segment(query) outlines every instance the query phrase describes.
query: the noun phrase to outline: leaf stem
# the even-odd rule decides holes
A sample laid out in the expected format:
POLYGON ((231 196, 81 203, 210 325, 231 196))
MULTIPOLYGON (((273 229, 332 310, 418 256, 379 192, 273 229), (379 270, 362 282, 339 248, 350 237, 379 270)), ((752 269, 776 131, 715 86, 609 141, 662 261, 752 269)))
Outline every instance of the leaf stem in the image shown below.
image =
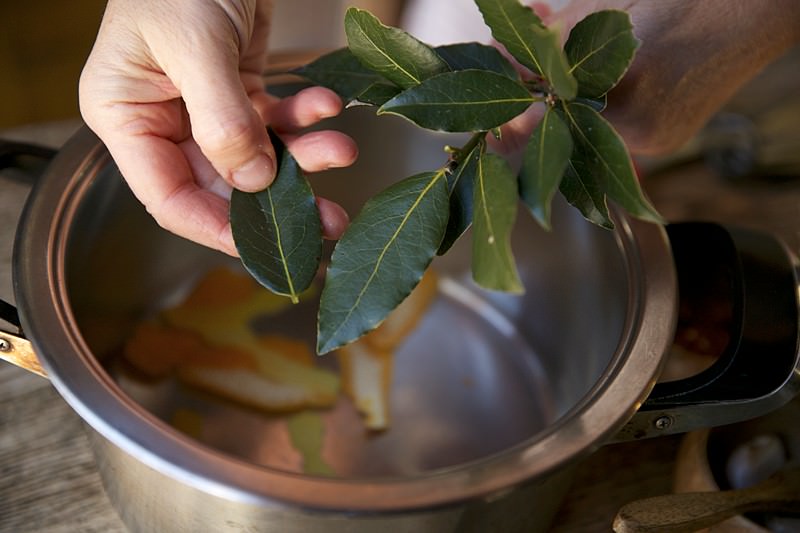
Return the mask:
POLYGON ((473 133, 467 143, 457 150, 451 158, 457 165, 461 163, 465 157, 469 155, 474 149, 478 145, 483 142, 488 132, 486 131, 481 131, 473 133))
MULTIPOLYGON (((445 166, 439 169, 447 174, 451 174, 455 172, 460 165, 464 163, 466 158, 480 145, 485 143, 485 138, 488 132, 486 131, 478 131, 473 133, 467 142, 461 148, 455 148, 451 146, 445 146, 445 151, 450 154, 448 161, 445 166)), ((457 174, 455 180, 450 185, 451 192, 454 189, 459 177, 457 174)))
POLYGON ((554 94, 554 91, 552 87, 546 79, 542 77, 536 77, 536 78, 529 80, 524 83, 526 87, 531 93, 541 95, 538 97, 534 97, 536 101, 543 101, 550 95, 554 94))

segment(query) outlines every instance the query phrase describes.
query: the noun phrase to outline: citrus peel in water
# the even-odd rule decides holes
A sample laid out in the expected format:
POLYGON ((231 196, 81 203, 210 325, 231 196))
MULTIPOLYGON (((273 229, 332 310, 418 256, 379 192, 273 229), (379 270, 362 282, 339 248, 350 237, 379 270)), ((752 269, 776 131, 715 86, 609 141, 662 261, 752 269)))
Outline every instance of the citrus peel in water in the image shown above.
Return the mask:
POLYGON ((269 412, 296 411, 311 407, 330 407, 336 403, 340 389, 339 378, 333 372, 315 366, 313 353, 305 342, 278 335, 259 336, 250 329, 250 322, 254 317, 278 313, 288 305, 286 300, 264 290, 248 276, 222 267, 210 271, 198 281, 184 300, 177 305, 163 310, 156 319, 140 324, 124 348, 125 359, 146 376, 157 379, 174 376, 183 382, 224 398, 269 412))
MULTIPOLYGON (((217 268, 201 277, 182 301, 161 311, 157 316, 139 324, 123 349, 124 358, 143 375, 154 381, 172 377, 185 384, 225 400, 273 414, 284 414, 293 444, 303 458, 304 472, 331 475, 332 471, 321 458, 323 432, 322 409, 333 409, 344 392, 361 415, 365 427, 372 431, 387 430, 390 424, 390 394, 395 353, 418 324, 437 294, 437 276, 429 269, 406 300, 373 331, 338 351, 339 373, 323 368, 307 342, 277 333, 260 334, 253 331, 252 323, 255 318, 276 315, 291 305, 286 299, 264 290, 247 275, 227 268, 217 268)), ((302 297, 314 297, 313 289, 302 297)))
POLYGON ((390 421, 390 394, 395 353, 405 339, 416 327, 437 294, 437 278, 433 269, 428 269, 416 287, 404 301, 374 330, 352 343, 339 348, 336 352, 339 358, 343 389, 363 416, 365 425, 368 429, 376 431, 388 429, 390 421))

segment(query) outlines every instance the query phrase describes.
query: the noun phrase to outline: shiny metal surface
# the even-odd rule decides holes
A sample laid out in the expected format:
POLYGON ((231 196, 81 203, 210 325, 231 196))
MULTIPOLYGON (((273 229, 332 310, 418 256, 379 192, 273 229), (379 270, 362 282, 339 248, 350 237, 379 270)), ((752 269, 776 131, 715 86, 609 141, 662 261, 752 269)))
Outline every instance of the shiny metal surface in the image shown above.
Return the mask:
MULTIPOLYGON (((393 396, 395 425, 382 437, 369 439, 346 423, 346 406, 329 414, 325 456, 339 468, 340 479, 298 475, 298 465, 271 450, 280 423, 248 411, 214 403, 179 388, 138 388, 112 378, 117 350, 135 322, 176 299, 206 269, 230 259, 178 239, 158 228, 131 195, 101 145, 89 131, 82 131, 66 146, 32 194, 17 242, 15 273, 18 301, 25 329, 55 386, 92 429, 98 460, 110 496, 132 530, 195 531, 201 519, 232 530, 279 531, 529 531, 545 523, 560 487, 567 483, 570 464, 599 445, 633 414, 655 381, 674 326, 675 277, 663 228, 620 218, 617 232, 606 232, 584 222, 570 209, 557 209, 552 233, 544 232, 522 211, 513 242, 527 294, 522 297, 485 293, 472 286, 468 274, 468 239, 434 265, 446 280, 434 308, 398 354, 393 396), (167 425, 170 411, 189 402, 217 424, 216 437, 197 441, 167 425)), ((353 216, 364 200, 394 180, 444 164, 442 136, 412 134, 413 129, 398 120, 371 117, 369 111, 356 109, 332 125, 355 136, 362 150, 353 174, 313 177, 316 192, 342 202, 353 216)))

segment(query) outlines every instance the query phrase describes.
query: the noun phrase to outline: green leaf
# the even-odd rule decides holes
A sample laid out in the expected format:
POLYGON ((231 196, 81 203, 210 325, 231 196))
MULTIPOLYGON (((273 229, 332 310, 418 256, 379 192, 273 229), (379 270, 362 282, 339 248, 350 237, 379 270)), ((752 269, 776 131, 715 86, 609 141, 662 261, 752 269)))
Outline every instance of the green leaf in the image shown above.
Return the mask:
POLYGON ((535 99, 522 84, 494 72, 477 70, 465 70, 440 74, 426 80, 416 87, 406 90, 387 102, 378 110, 378 114, 388 113, 402 116, 427 129, 454 132, 463 132, 486 131, 499 126, 523 112, 535 99))
POLYGON ((605 94, 596 98, 591 98, 583 97, 579 96, 575 98, 575 102, 584 104, 590 107, 599 113, 605 110, 607 106, 607 95, 605 94))
POLYGON ((378 83, 388 84, 387 80, 364 66, 348 48, 342 48, 322 56, 308 64, 292 72, 307 79, 316 84, 330 89, 337 93, 345 102, 350 102, 369 88, 378 83))
POLYGON ((613 230, 614 226, 609 214, 606 202, 606 196, 591 171, 587 171, 588 166, 581 162, 576 166, 572 159, 568 164, 560 185, 560 191, 567 201, 581 212, 587 220, 599 226, 613 230), (583 173, 579 174, 577 167, 583 173))
POLYGON ((606 93, 617 84, 627 70, 632 61, 639 43, 634 36, 630 16, 623 11, 607 10, 590 14, 573 28, 565 45, 565 51, 571 65, 571 71, 578 82, 578 95, 588 98, 598 98, 606 93))
POLYGON ((592 108, 580 103, 567 103, 564 107, 564 113, 573 136, 574 146, 572 161, 577 174, 583 179, 597 181, 597 188, 636 217, 658 223, 664 223, 662 218, 644 196, 637 177, 629 154, 622 139, 608 122, 592 108))
POLYGON ((569 128, 554 109, 548 106, 546 112, 529 139, 525 149, 520 175, 520 196, 540 224, 549 230, 552 198, 558 189, 573 149, 573 143, 569 128))
POLYGON ((478 285, 491 290, 497 290, 515 293, 523 293, 524 289, 520 280, 511 248, 511 233, 516 218, 518 194, 516 177, 506 161, 495 154, 484 154, 479 160, 475 178, 474 197, 472 269, 473 278, 478 285))
POLYGON ((449 70, 448 66, 433 49, 402 30, 384 25, 370 12, 350 7, 345 14, 345 28, 349 49, 364 65, 402 88, 409 88, 436 74, 449 70))
POLYGON ((449 213, 448 223, 443 240, 437 252, 438 255, 444 255, 472 224, 474 188, 475 177, 477 173, 478 161, 482 152, 485 148, 485 142, 480 142, 475 145, 462 159, 454 171, 448 175, 448 188, 450 192, 449 213))
POLYGON ((376 106, 382 105, 402 91, 399 87, 384 82, 380 82, 369 86, 363 91, 356 96, 355 101, 359 103, 376 106))
POLYGON ((276 179, 267 189, 254 193, 248 193, 233 189, 230 207, 230 221, 236 248, 247 271, 260 283, 274 292, 291 298, 293 302, 298 303, 298 295, 310 286, 317 272, 322 252, 322 229, 313 191, 295 159, 283 146, 277 136, 270 135, 280 164, 276 179))
POLYGON ((515 59, 535 73, 540 74, 548 81, 557 95, 563 99, 569 100, 575 97, 577 90, 577 83, 570 71, 569 64, 561 46, 558 32, 546 28, 539 17, 529 8, 523 5, 517 0, 476 0, 485 22, 492 32, 493 37, 504 46, 515 59))
POLYGON ((416 175, 398 182, 369 200, 351 224, 334 249, 320 303, 318 326, 317 352, 323 354, 350 342, 378 326, 393 309, 413 290, 432 260, 441 242, 447 224, 448 188, 444 170, 416 175))
POLYGON ((449 66, 453 71, 473 69, 493 71, 515 80, 520 80, 519 73, 511 63, 496 47, 474 42, 467 42, 440 46, 435 49, 438 54, 449 66))

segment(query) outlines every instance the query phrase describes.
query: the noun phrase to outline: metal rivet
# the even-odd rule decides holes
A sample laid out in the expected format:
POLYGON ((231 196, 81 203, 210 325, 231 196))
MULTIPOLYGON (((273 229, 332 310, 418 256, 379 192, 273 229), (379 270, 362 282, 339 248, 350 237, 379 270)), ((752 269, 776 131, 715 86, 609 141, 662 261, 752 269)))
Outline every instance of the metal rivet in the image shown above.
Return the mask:
POLYGON ((9 352, 11 351, 13 347, 11 343, 7 340, 3 338, 0 338, 0 351, 5 352, 9 352))
POLYGON ((673 418, 667 415, 662 415, 656 419, 653 423, 656 429, 663 430, 668 429, 673 423, 673 418))

